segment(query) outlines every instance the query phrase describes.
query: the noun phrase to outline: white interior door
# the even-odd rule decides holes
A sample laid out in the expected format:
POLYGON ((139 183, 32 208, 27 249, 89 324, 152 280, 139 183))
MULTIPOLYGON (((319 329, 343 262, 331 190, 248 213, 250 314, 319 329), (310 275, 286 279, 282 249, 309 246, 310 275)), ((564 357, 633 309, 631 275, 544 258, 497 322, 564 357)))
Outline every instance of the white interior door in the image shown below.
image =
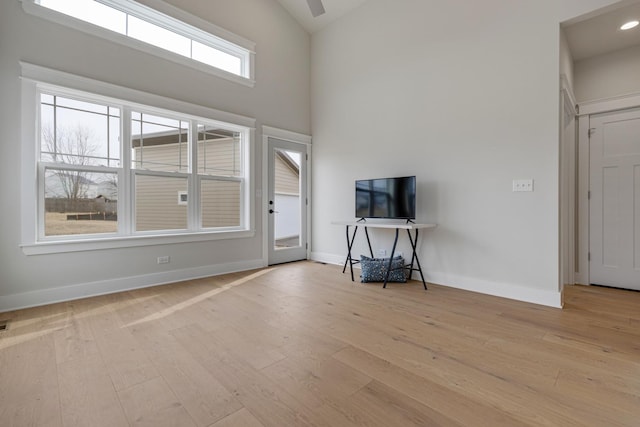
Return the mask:
POLYGON ((608 113, 592 116, 590 122, 591 133, 590 145, 590 282, 594 284, 640 290, 640 108, 621 112, 608 113))
POLYGON ((269 214, 268 251, 269 265, 307 259, 307 207, 308 203, 307 194, 307 145, 268 137, 268 164, 269 182, 267 206, 269 214))

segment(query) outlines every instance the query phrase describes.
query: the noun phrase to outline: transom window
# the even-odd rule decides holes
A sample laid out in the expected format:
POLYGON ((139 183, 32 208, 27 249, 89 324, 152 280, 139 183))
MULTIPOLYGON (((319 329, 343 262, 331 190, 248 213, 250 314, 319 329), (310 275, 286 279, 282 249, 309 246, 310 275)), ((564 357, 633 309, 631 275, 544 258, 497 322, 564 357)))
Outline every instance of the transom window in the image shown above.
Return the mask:
MULTIPOLYGON (((92 31, 106 37, 109 33, 116 33, 126 38, 115 40, 120 42, 133 39, 142 42, 142 46, 151 45, 164 51, 216 69, 230 74, 242 78, 252 85, 252 43, 235 36, 243 45, 238 44, 131 0, 22 0, 26 10, 44 17, 60 21, 47 10, 76 19, 61 22, 77 28, 73 21, 78 20, 91 24, 92 31)), ((137 47, 136 43, 129 42, 130 46, 137 47)), ((219 32, 231 35, 225 31, 220 29, 219 32)), ((207 27, 213 26, 207 23, 207 27)))
POLYGON ((246 230, 248 226, 246 194, 248 190, 248 147, 249 129, 241 126, 199 118, 180 113, 77 93, 72 95, 45 88, 39 91, 38 174, 38 237, 40 241, 144 235, 246 230))

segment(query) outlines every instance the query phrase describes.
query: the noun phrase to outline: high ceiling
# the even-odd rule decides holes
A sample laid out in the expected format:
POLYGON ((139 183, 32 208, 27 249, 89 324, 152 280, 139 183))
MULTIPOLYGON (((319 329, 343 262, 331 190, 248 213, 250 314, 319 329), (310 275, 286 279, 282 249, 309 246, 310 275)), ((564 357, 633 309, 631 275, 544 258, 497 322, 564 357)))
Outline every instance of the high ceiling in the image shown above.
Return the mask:
POLYGON ((350 11, 364 3, 367 0, 322 0, 326 13, 315 18, 313 18, 306 0, 277 0, 281 5, 288 10, 291 15, 311 34, 323 28, 350 11))
MULTIPOLYGON (((640 44, 640 26, 628 31, 622 31, 618 28, 624 23, 632 19, 640 20, 640 1, 629 0, 621 3, 626 6, 613 6, 606 9, 604 13, 593 13, 586 17, 575 19, 563 26, 571 51, 574 60, 578 61, 640 44)), ((366 0, 322 0, 326 13, 317 17, 313 18, 306 0, 277 0, 309 33, 313 34, 354 9, 362 5, 366 0)))
POLYGON ((636 45, 640 45, 640 26, 630 30, 624 31, 620 30, 621 25, 633 19, 640 20, 640 0, 629 5, 613 9, 601 14, 563 26, 574 61, 578 61, 606 53, 630 47, 636 45))

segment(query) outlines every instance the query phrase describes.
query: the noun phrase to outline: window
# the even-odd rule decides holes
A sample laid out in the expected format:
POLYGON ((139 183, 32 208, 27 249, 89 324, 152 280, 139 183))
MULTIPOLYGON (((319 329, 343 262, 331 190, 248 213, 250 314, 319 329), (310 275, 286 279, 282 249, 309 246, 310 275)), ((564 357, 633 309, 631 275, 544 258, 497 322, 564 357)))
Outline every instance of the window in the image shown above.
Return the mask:
POLYGON ((249 148, 250 129, 244 126, 203 118, 191 115, 36 83, 38 127, 36 156, 37 164, 36 242, 55 242, 176 235, 227 233, 249 229, 249 148))
POLYGON ((253 87, 252 65, 254 44, 250 42, 163 3, 155 2, 165 9, 170 9, 173 15, 181 15, 182 20, 130 0, 22 0, 26 11, 121 43, 201 69, 208 69, 218 75, 253 87), (198 27, 189 24, 184 21, 198 21, 198 27), (91 25, 78 25, 86 22, 91 25), (211 31, 205 31, 200 28, 206 28, 211 31))
POLYGON ((44 93, 40 94, 39 164, 41 200, 44 210, 41 233, 43 237, 83 234, 117 233, 118 229, 117 217, 118 181, 120 166, 120 133, 121 109, 111 105, 100 104, 44 93))
POLYGON ((188 204, 188 198, 187 194, 189 194, 185 191, 179 191, 178 194, 178 205, 185 206, 189 205, 188 204))

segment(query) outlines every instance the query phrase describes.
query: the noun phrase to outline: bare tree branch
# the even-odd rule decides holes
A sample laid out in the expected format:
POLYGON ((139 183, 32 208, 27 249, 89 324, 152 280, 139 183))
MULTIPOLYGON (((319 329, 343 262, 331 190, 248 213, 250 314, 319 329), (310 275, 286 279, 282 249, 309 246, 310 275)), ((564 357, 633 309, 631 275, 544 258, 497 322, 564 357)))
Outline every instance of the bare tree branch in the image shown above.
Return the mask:
MULTIPOLYGON (((97 150, 97 145, 92 141, 93 133, 91 129, 79 125, 74 128, 58 128, 54 132, 50 126, 43 126, 42 131, 42 154, 48 156, 50 160, 59 163, 81 166, 87 166, 96 164, 93 156, 97 150)), ((89 187, 91 183, 88 172, 61 170, 55 170, 54 174, 58 179, 62 191, 68 199, 74 199, 86 198, 89 187)))

